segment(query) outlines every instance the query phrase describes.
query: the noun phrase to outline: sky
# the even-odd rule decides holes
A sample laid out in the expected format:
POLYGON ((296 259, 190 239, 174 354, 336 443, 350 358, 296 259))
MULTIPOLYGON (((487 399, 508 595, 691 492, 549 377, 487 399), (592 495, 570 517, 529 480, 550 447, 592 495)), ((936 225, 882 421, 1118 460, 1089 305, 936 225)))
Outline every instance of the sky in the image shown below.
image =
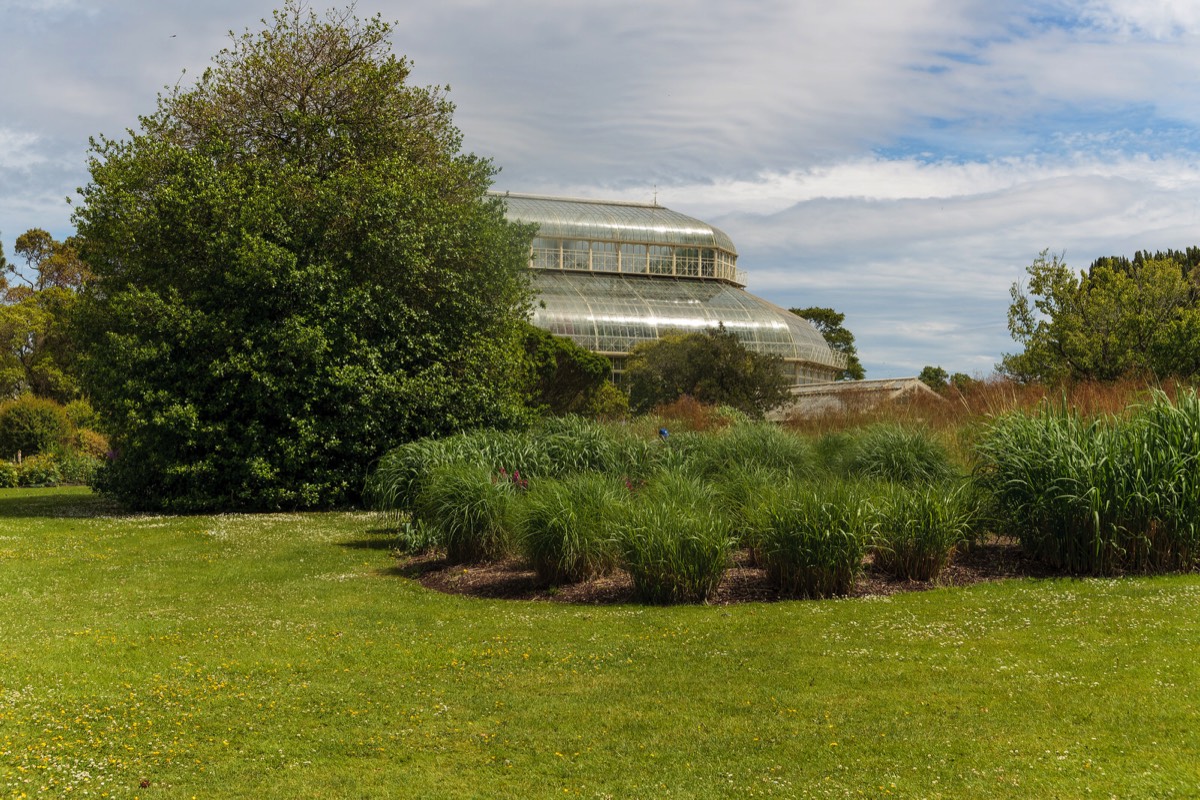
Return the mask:
MULTIPOLYGON (((393 48, 412 62, 415 84, 449 86, 466 149, 495 161, 498 190, 658 203, 715 225, 733 237, 750 291, 785 307, 828 306, 845 314, 869 378, 915 376, 926 364, 985 378, 1004 353, 1020 351, 1005 329, 1010 288, 1043 249, 1062 254, 1078 270, 1100 256, 1200 245, 1200 6, 1192 0, 782 0, 589 0, 359 0, 355 13, 394 22, 393 48)), ((0 244, 11 262, 16 235, 36 226, 62 237, 72 233, 70 198, 86 183, 89 136, 120 137, 153 109, 160 90, 193 81, 235 32, 260 29, 276 4, 270 0, 0 0, 0 244)))

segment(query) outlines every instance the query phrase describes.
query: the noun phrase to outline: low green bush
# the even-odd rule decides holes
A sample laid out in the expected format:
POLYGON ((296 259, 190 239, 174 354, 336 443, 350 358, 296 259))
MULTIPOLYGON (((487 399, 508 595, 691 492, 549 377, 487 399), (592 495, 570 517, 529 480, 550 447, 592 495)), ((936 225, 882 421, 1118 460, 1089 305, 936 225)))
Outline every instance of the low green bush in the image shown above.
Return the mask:
POLYGON ((767 571, 782 593, 799 597, 822 598, 849 593, 862 568, 862 563, 870 537, 872 517, 870 493, 861 482, 825 481, 814 484, 791 482, 758 508, 753 520, 756 530, 754 535, 767 571))
POLYGON ((932 580, 940 574, 957 547, 967 541, 971 533, 975 512, 971 502, 972 497, 966 484, 951 485, 945 484, 920 487, 894 486, 883 492, 876 509, 876 528, 872 547, 875 566, 893 577, 910 580, 932 580))
POLYGON ((94 430, 86 428, 79 428, 74 431, 70 440, 70 449, 85 455, 98 459, 106 457, 110 450, 110 444, 108 438, 94 430))
POLYGON ((0 461, 0 488, 12 488, 19 486, 19 470, 17 465, 9 461, 0 461))
POLYGON ((409 517, 400 521, 397 527, 396 549, 403 554, 418 555, 430 552, 444 546, 438 535, 438 531, 431 527, 409 517))
POLYGON ((38 454, 24 459, 17 465, 18 477, 18 485, 22 487, 45 486, 57 486, 63 482, 63 475, 54 456, 49 454, 38 454))
POLYGON ((508 474, 500 475, 483 466, 459 463, 439 466, 432 471, 415 503, 414 521, 428 529, 424 534, 433 537, 445 548, 447 559, 452 563, 474 562, 504 558, 513 551, 512 504, 520 485, 508 474))
POLYGON ((619 551, 612 527, 622 505, 630 500, 630 491, 612 478, 598 473, 587 472, 538 482, 523 496, 518 513, 522 548, 542 581, 550 584, 571 583, 610 573, 619 562, 619 551))
POLYGON ((623 565, 630 575, 638 598, 649 603, 704 602, 712 597, 728 566, 734 541, 726 517, 713 507, 711 489, 697 478, 675 472, 662 472, 636 493, 635 500, 627 505, 617 525, 623 565))
POLYGON ((55 401, 30 395, 23 395, 0 405, 0 456, 15 459, 19 453, 26 457, 60 448, 67 443, 71 430, 71 424, 63 407, 55 401))
POLYGON ((65 404, 64 411, 72 428, 77 429, 99 430, 101 426, 99 416, 88 401, 83 399, 77 399, 65 404))
POLYGON ((86 485, 90 484, 94 478, 101 464, 100 459, 82 452, 71 450, 64 450, 54 455, 56 465, 60 471, 62 482, 67 484, 86 485))

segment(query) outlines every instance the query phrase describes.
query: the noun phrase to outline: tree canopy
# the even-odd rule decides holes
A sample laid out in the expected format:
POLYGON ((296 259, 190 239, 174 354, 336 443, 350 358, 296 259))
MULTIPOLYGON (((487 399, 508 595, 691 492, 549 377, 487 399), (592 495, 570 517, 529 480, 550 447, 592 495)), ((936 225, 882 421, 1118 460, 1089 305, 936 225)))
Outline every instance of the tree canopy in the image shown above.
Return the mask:
POLYGON ((821 334, 831 349, 845 355, 847 359, 846 368, 834 380, 861 380, 865 378, 865 371, 858 357, 853 334, 844 327, 845 314, 837 312, 831 308, 823 307, 789 308, 791 313, 809 320, 821 334))
POLYGON ((583 348, 568 338, 555 335, 530 323, 525 323, 524 346, 531 372, 530 403, 536 411, 558 415, 577 414, 591 416, 620 412, 620 402, 625 396, 608 381, 613 367, 607 358, 583 348), (612 408, 613 399, 617 397, 617 409, 612 408))
POLYGON ((95 279, 86 288, 79 313, 82 377, 113 435, 116 456, 101 473, 100 487, 130 505, 179 509, 317 507, 355 502, 374 458, 403 441, 477 425, 509 423, 523 412, 520 325, 530 302, 525 270, 531 230, 505 221, 502 203, 485 195, 495 170, 489 162, 463 152, 444 89, 409 86, 409 64, 389 51, 390 26, 377 17, 360 21, 349 9, 318 16, 299 0, 291 0, 257 31, 235 36, 194 86, 171 89, 124 139, 99 138, 92 143, 91 178, 74 217, 95 279))
POLYGON ((782 369, 780 357, 757 353, 747 348, 736 335, 721 326, 700 332, 663 334, 659 340, 635 345, 626 363, 625 376, 629 386, 631 408, 639 413, 658 405, 672 402, 685 395, 710 405, 729 405, 755 416, 762 416, 765 412, 782 404, 788 397, 788 381, 782 369))
POLYGON ((79 388, 74 372, 75 348, 70 322, 78 291, 91 275, 80 258, 75 240, 57 241, 45 230, 33 228, 17 238, 14 251, 24 262, 23 268, 0 257, 0 395, 15 396, 26 392, 66 402, 78 396, 79 388))
POLYGON ((1146 374, 1158 377, 1196 375, 1200 370, 1200 309, 1197 292, 1200 251, 1195 248, 1184 251, 1170 251, 1151 254, 1139 252, 1133 259, 1118 257, 1097 259, 1086 272, 1072 272, 1062 257, 1043 251, 1027 269, 1027 280, 1012 285, 1008 322, 1009 332, 1025 351, 1004 356, 999 370, 1020 380, 1113 380, 1129 374, 1146 374))

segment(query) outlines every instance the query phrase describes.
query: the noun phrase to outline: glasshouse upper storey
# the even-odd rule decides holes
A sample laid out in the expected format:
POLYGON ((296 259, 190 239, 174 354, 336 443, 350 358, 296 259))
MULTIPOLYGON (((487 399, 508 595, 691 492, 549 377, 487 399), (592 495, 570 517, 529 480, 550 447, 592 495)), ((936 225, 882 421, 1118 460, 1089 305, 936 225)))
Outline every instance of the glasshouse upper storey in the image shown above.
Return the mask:
POLYGON ((716 227, 658 205, 548 197, 503 193, 508 218, 539 226, 531 250, 532 286, 538 296, 532 322, 611 359, 618 376, 632 347, 672 331, 696 331, 723 325, 754 351, 781 356, 794 385, 832 380, 845 366, 845 357, 831 349, 810 322, 743 290, 746 281, 737 266, 737 252, 730 237, 716 227))

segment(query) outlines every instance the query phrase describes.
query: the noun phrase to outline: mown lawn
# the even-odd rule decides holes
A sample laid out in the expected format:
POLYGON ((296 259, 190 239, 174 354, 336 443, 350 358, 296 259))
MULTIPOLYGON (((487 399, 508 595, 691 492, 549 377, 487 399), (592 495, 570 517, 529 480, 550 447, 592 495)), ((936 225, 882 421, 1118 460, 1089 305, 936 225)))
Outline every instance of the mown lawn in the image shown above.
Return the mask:
POLYGON ((1025 581, 863 600, 754 604, 732 607, 574 607, 557 604, 473 600, 430 593, 398 572, 386 537, 367 514, 159 517, 114 516, 86 490, 3 490, 0 504, 0 795, 116 797, 880 797, 1143 797, 1200 795, 1200 576, 1118 580, 1025 581))

